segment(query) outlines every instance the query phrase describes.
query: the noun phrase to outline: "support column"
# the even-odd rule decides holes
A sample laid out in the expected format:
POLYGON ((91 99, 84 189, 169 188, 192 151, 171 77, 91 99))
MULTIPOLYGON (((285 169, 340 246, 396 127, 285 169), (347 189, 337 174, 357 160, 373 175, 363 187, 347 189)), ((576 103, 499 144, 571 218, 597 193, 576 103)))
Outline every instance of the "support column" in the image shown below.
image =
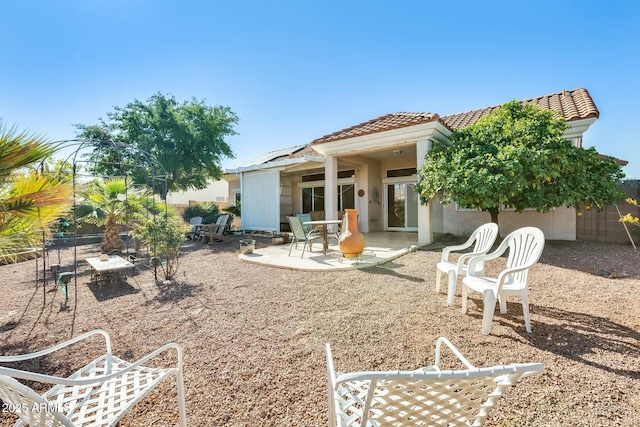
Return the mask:
POLYGON ((325 219, 338 219, 337 192, 337 185, 338 165, 336 156, 331 155, 326 157, 325 162, 325 219))
MULTIPOLYGON (((426 205, 419 204, 418 209, 418 242, 420 243, 429 244, 433 242, 433 232, 432 227, 433 223, 431 202, 426 205)), ((425 162, 425 158, 432 146, 432 142, 427 139, 417 141, 416 146, 417 169, 420 170, 425 162)))

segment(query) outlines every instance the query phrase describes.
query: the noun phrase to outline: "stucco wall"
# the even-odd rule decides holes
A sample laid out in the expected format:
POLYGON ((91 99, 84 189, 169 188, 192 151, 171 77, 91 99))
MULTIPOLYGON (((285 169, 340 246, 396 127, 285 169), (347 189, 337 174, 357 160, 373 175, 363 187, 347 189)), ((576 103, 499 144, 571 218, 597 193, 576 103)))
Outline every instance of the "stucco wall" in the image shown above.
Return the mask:
MULTIPOLYGON (((526 226, 534 226, 540 228, 544 233, 546 238, 552 240, 576 240, 576 213, 574 208, 561 207, 544 214, 533 211, 526 211, 519 214, 512 211, 501 211, 498 217, 500 229, 500 235, 504 237, 515 229, 526 226)), ((455 204, 443 207, 443 232, 458 235, 468 235, 479 226, 490 221, 490 215, 486 212, 464 211, 456 211, 455 204)))

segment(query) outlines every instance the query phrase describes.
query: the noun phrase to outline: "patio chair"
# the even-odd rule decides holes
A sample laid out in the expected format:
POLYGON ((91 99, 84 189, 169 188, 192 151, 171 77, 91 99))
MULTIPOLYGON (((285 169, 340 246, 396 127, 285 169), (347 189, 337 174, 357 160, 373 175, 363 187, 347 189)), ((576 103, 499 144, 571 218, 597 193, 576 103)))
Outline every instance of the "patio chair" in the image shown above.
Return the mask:
MULTIPOLYGON (((453 306, 458 277, 467 274, 467 264, 469 259, 474 256, 485 254, 491 249, 499 233, 498 225, 494 223, 487 223, 477 228, 471 235, 466 242, 460 245, 448 246, 443 249, 440 262, 436 264, 436 292, 440 292, 440 283, 442 272, 448 275, 447 299, 446 306, 453 306), (449 256, 453 252, 465 250, 474 245, 472 252, 461 254, 456 263, 449 260, 449 256)), ((484 263, 476 263, 477 273, 483 274, 484 270, 484 263)))
POLYGON ((304 214, 300 214, 294 215, 301 219, 300 220, 306 233, 311 232, 314 228, 313 226, 309 225, 305 225, 304 222, 311 221, 311 215, 308 213, 304 214))
POLYGON ((215 224, 203 224, 201 227, 201 231, 200 240, 205 243, 220 242, 228 242, 229 240, 223 234, 227 224, 230 215, 228 214, 218 216, 215 224))
POLYGON ((526 328, 527 333, 531 333, 528 294, 528 276, 529 270, 538 260, 543 250, 545 242, 544 232, 535 227, 523 227, 512 232, 505 238, 494 252, 469 259, 467 276, 462 281, 462 312, 466 314, 468 290, 472 290, 481 293, 484 306, 483 313, 482 333, 489 335, 497 298, 500 303, 500 312, 504 314, 507 310, 507 296, 513 295, 521 298, 526 328), (487 277, 477 272, 479 264, 499 257, 509 250, 505 268, 495 277, 487 277))
POLYGON ((505 392, 521 378, 541 372, 545 367, 539 363, 514 364, 476 369, 446 338, 442 337, 436 341, 435 365, 411 371, 375 371, 344 373, 335 373, 330 344, 326 344, 328 381, 329 427, 414 426, 482 426, 489 412, 505 392), (458 370, 440 370, 441 347, 442 343, 446 345, 466 368, 458 370))
POLYGON ((203 218, 199 216, 195 216, 197 217, 192 217, 189 221, 189 223, 192 227, 190 232, 188 234, 187 232, 187 237, 192 240, 195 240, 196 235, 197 235, 202 224, 202 220, 203 218))
POLYGON ((303 242, 303 247, 301 257, 301 259, 304 255, 305 250, 308 244, 310 252, 312 250, 311 245, 313 240, 322 239, 322 236, 318 230, 312 230, 308 232, 304 229, 300 217, 296 216, 287 216, 287 219, 290 225, 293 236, 289 251, 289 257, 295 244, 296 250, 297 248, 298 242, 303 242))
POLYGON ((127 362, 112 355, 109 335, 103 330, 94 330, 45 350, 25 355, 0 357, 0 363, 16 362, 38 358, 49 354, 95 335, 103 335, 106 345, 106 353, 66 378, 47 375, 0 366, 0 398, 8 407, 19 408, 14 413, 19 419, 14 426, 37 426, 98 427, 115 426, 120 418, 142 399, 162 381, 172 376, 176 377, 177 385, 180 426, 187 427, 184 393, 182 350, 178 344, 174 343, 167 344, 133 363, 127 362), (141 365, 170 349, 177 350, 177 366, 170 368, 152 368, 141 365), (17 379, 56 385, 41 395, 17 379))

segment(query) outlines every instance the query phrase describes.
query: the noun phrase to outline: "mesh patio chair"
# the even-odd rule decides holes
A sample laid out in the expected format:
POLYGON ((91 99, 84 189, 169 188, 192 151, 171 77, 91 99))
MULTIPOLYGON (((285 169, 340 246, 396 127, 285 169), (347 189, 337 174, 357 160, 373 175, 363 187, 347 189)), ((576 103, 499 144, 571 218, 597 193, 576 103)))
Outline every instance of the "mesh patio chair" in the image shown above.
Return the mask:
POLYGON ((326 345, 327 359, 329 426, 334 427, 430 426, 482 426, 489 412, 510 386, 514 386, 519 379, 543 371, 543 365, 538 363, 514 364, 476 369, 446 338, 439 338, 436 345, 435 365, 412 371, 378 371, 343 373, 335 372, 330 345, 326 345), (441 344, 446 345, 466 368, 458 370, 440 370, 441 344))
MULTIPOLYGON (((466 242, 460 245, 448 246, 443 249, 440 262, 436 264, 436 292, 440 292, 440 281, 442 273, 448 274, 447 301, 446 306, 453 306, 458 277, 467 274, 467 265, 470 258, 474 256, 485 254, 491 249, 499 233, 498 225, 494 223, 487 223, 477 228, 471 235, 466 242), (469 248, 473 246, 472 252, 461 254, 456 262, 449 261, 449 257, 452 252, 461 251, 469 248)), ((484 271, 484 263, 476 264, 477 273, 482 274, 484 271)))
POLYGON ((299 242, 303 242, 303 247, 301 257, 302 259, 306 248, 308 244, 309 247, 309 251, 311 251, 311 245, 312 241, 318 239, 322 239, 322 236, 318 230, 312 230, 308 232, 304 229, 300 217, 296 216, 288 216, 287 219, 290 225, 293 236, 289 251, 289 257, 291 254, 291 252, 295 244, 296 249, 299 242))
POLYGON ((504 239, 496 250, 491 253, 474 257, 469 260, 467 276, 462 281, 462 312, 466 314, 468 290, 472 290, 482 294, 483 308, 482 334, 489 334, 497 300, 499 300, 501 313, 507 313, 506 297, 511 295, 521 297, 526 331, 531 334, 528 293, 528 276, 529 270, 538 260, 543 250, 545 242, 544 232, 535 227, 523 227, 512 232, 504 239), (498 258, 509 250, 504 269, 495 277, 487 277, 482 273, 478 272, 478 264, 498 258))
POLYGON ((162 381, 172 376, 176 377, 178 393, 178 405, 181 427, 187 427, 184 393, 182 351, 178 344, 174 343, 167 344, 135 362, 127 362, 112 355, 109 335, 103 330, 94 330, 48 349, 25 355, 0 357, 0 364, 35 359, 49 354, 95 335, 101 335, 105 338, 106 353, 66 378, 58 377, 0 366, 0 399, 10 407, 19 409, 15 412, 19 419, 14 426, 79 427, 111 427, 116 425, 122 416, 141 400, 162 381), (177 354, 177 366, 170 368, 153 368, 142 365, 168 350, 175 350, 177 354), (17 379, 33 381, 56 385, 41 395, 17 379))

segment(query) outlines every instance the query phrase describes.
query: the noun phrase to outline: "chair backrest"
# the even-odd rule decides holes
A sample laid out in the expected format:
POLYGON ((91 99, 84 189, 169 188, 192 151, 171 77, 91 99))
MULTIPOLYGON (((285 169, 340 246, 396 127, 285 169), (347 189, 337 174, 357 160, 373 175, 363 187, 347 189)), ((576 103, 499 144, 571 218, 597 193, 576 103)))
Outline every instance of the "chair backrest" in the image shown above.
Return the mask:
POLYGON ((509 387, 515 384, 520 377, 542 371, 543 365, 535 363, 528 364, 516 364, 486 368, 446 371, 420 371, 357 372, 339 375, 332 386, 334 403, 329 402, 330 427, 338 420, 340 427, 355 426, 376 426, 391 425, 414 426, 434 425, 453 426, 481 426, 488 414, 509 387))
POLYGON ((222 235, 224 231, 230 215, 228 214, 223 214, 225 215, 220 215, 217 219, 216 223, 217 225, 221 225, 221 227, 217 227, 214 234, 218 235, 222 235))
POLYGON ((539 228, 533 227, 523 227, 512 232, 506 237, 496 251, 498 253, 503 253, 509 248, 509 252, 506 264, 506 268, 515 268, 519 267, 524 269, 513 274, 513 279, 518 282, 523 283, 527 282, 529 267, 533 266, 538 260, 542 253, 545 243, 544 233, 539 228))
POLYGON ((17 408, 15 413, 25 425, 34 426, 46 426, 50 427, 67 426, 75 426, 72 422, 60 412, 59 403, 50 402, 25 385, 19 382, 10 376, 4 375, 0 371, 0 399, 9 407, 17 408))
POLYGON ((315 221, 316 220, 324 220, 325 218, 325 211, 311 211, 310 214, 311 219, 315 221))
POLYGON ((201 225, 202 223, 203 218, 199 216, 194 216, 196 217, 192 217, 189 221, 189 224, 193 226, 201 225))
POLYGON ((488 252, 494 244, 497 237, 499 233, 499 228, 497 224, 492 222, 483 225, 477 228, 473 233, 475 239, 475 243, 473 251, 474 253, 483 254, 488 252))
POLYGON ((290 225, 293 235, 296 240, 306 240, 306 233, 301 220, 300 216, 287 216, 287 219, 290 225))

